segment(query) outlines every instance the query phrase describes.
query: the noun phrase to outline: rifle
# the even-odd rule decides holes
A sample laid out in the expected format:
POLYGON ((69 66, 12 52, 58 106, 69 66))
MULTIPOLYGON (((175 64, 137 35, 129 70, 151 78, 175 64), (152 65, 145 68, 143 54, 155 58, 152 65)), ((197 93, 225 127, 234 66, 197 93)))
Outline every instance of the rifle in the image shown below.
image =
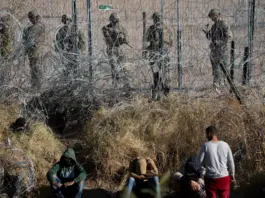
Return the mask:
POLYGON ((133 49, 133 47, 126 41, 124 41, 124 44, 128 45, 129 47, 133 49))
POLYGON ((208 31, 209 27, 209 24, 206 25, 206 29, 207 30, 203 29, 202 30, 205 34, 208 40, 208 36, 209 30, 208 31))

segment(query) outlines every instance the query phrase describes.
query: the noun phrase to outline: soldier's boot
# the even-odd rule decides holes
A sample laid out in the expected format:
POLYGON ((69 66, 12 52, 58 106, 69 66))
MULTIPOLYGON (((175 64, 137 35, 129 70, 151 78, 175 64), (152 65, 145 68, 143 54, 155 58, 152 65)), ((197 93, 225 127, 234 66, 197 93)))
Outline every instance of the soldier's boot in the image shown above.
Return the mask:
POLYGON ((164 92, 163 93, 166 97, 169 93, 170 91, 169 80, 168 73, 166 70, 164 75, 163 73, 163 78, 161 80, 161 86, 162 90, 160 90, 164 92))
POLYGON ((159 78, 159 72, 154 72, 153 74, 153 78, 154 82, 152 86, 152 98, 158 100, 160 99, 160 93, 161 89, 160 91, 159 87, 161 83, 159 78))
POLYGON ((32 68, 31 71, 32 69, 31 74, 31 87, 36 90, 39 90, 41 88, 41 84, 40 80, 41 76, 41 72, 37 69, 39 68, 32 68))
POLYGON ((131 87, 129 81, 128 76, 126 71, 122 70, 121 76, 122 75, 121 77, 123 82, 122 81, 123 85, 123 89, 125 90, 126 94, 128 94, 129 96, 131 89, 131 87))
POLYGON ((220 95, 221 93, 220 89, 221 81, 219 80, 220 81, 214 80, 213 84, 213 88, 216 92, 216 93, 220 95))
POLYGON ((213 74, 213 87, 215 88, 219 88, 221 84, 221 80, 220 75, 218 71, 214 71, 216 72, 213 74))
POLYGON ((123 88, 127 95, 129 95, 131 91, 131 87, 129 83, 130 82, 125 82, 123 86, 123 88))
POLYGON ((31 77, 31 86, 34 90, 38 90, 38 92, 41 87, 41 83, 40 81, 42 74, 42 73, 40 69, 38 63, 37 65, 38 61, 38 58, 35 56, 30 56, 29 58, 29 62, 31 77))
POLYGON ((162 87, 164 95, 167 96, 169 94, 170 90, 169 86, 165 84, 163 84, 162 87))
POLYGON ((118 77, 117 71, 115 67, 114 61, 111 59, 110 63, 111 67, 111 74, 112 80, 112 84, 114 88, 117 88, 119 80, 119 75, 118 77))

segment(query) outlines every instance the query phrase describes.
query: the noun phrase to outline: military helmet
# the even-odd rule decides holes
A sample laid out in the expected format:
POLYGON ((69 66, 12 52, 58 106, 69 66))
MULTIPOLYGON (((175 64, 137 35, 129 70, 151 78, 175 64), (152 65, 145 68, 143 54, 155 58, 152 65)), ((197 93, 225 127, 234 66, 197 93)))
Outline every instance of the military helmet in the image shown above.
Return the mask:
POLYGON ((63 19, 67 19, 67 15, 65 14, 63 14, 61 18, 63 21, 63 19))
POLYGON ((4 22, 5 23, 9 21, 10 20, 10 16, 8 15, 4 15, 0 17, 0 21, 4 22))
POLYGON ((36 17, 40 15, 34 10, 28 12, 28 17, 36 17))
POLYGON ((160 13, 158 12, 154 12, 152 16, 152 19, 156 19, 161 20, 162 17, 160 13))
POLYGON ((63 22, 65 20, 71 22, 72 22, 72 19, 65 14, 63 14, 61 18, 61 22, 63 22))
POLYGON ((211 9, 208 15, 208 17, 219 16, 220 16, 220 10, 218 9, 211 9))
POLYGON ((113 14, 112 12, 109 18, 109 21, 112 22, 119 22, 119 18, 117 14, 117 13, 114 12, 113 14))

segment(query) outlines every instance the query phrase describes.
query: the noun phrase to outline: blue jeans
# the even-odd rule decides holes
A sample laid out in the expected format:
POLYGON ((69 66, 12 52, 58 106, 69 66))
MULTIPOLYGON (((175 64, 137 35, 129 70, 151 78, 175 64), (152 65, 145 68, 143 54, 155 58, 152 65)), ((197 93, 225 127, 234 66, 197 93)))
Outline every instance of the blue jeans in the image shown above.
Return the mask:
POLYGON ((132 177, 129 178, 127 182, 125 194, 125 198, 130 198, 131 194, 132 191, 141 188, 150 188, 155 190, 156 196, 157 198, 161 198, 161 194, 159 180, 157 176, 151 177, 153 178, 147 179, 149 180, 145 182, 137 180, 136 180, 132 177))
MULTIPOLYGON (((65 186, 60 187, 60 188, 52 184, 51 185, 53 193, 53 196, 56 198, 81 198, 84 187, 84 181, 80 181, 79 183, 75 183, 74 185, 67 187, 63 187, 65 186)), ((61 181, 57 176, 56 178, 56 182, 61 183, 61 181)))

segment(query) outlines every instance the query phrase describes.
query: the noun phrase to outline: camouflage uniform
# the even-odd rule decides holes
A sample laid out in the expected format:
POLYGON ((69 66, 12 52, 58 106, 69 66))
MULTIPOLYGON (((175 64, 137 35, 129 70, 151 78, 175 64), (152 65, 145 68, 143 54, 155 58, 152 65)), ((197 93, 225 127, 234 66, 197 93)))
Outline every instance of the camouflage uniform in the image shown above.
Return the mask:
POLYGON ((8 67, 7 69, 7 61, 8 57, 12 52, 12 42, 10 30, 9 25, 9 16, 2 16, 0 20, 0 61, 2 66, 0 69, 0 84, 2 85, 7 79, 8 73, 10 72, 8 67))
MULTIPOLYGON (((206 35, 207 39, 211 40, 210 47, 211 51, 210 56, 210 60, 212 65, 213 77, 213 81, 214 85, 220 85, 221 82, 220 67, 222 64, 226 69, 228 65, 227 63, 228 59, 228 45, 229 41, 231 41, 232 37, 232 33, 229 26, 228 27, 227 23, 222 20, 218 19, 214 24, 209 31, 206 32, 206 35)), ((210 18, 214 16, 215 17, 220 16, 220 11, 216 9, 212 9, 209 14, 210 18)))
POLYGON ((64 42, 65 39, 67 35, 69 28, 69 22, 71 22, 71 19, 66 16, 67 15, 62 15, 62 21, 63 25, 58 31, 56 35, 55 45, 55 49, 57 52, 61 52, 60 51, 65 49, 64 42))
POLYGON ((147 31, 147 42, 151 42, 148 48, 147 49, 149 52, 149 63, 152 68, 153 74, 153 85, 152 87, 153 97, 160 97, 155 94, 161 94, 158 92, 162 91, 166 96, 169 92, 169 64, 170 60, 169 55, 169 50, 172 45, 172 35, 170 31, 167 26, 162 24, 161 21, 161 16, 159 13, 155 12, 152 17, 154 21, 154 23, 147 31), (155 63, 159 67, 155 68, 155 63), (163 28, 163 33, 162 31, 163 28), (163 34, 163 39, 162 37, 163 34))
POLYGON ((39 21, 40 17, 36 12, 33 11, 29 12, 28 16, 30 20, 34 20, 34 22, 31 21, 32 25, 23 30, 23 43, 26 51, 26 55, 28 55, 30 69, 31 71, 31 83, 32 87, 38 89, 42 86, 40 80, 42 75, 40 67, 41 61, 41 48, 45 38, 45 28, 43 24, 39 21))
POLYGON ((62 21, 64 24, 64 26, 60 28, 57 34, 56 35, 56 44, 55 48, 58 53, 60 54, 62 62, 65 67, 64 73, 67 78, 72 73, 74 77, 77 73, 78 61, 78 55, 79 54, 74 51, 74 40, 77 39, 77 44, 78 50, 79 50, 83 51, 85 46, 84 37, 84 36, 79 30, 76 36, 74 30, 74 26, 67 23, 67 21, 71 22, 72 20, 65 15, 62 16, 62 21), (64 23, 64 19, 65 17, 65 21, 64 23))
POLYGON ((11 45, 12 41, 11 40, 11 36, 9 28, 9 23, 8 25, 9 17, 7 16, 2 16, 0 20, 0 57, 4 59, 8 57, 10 54, 12 50, 12 46, 11 45))
POLYGON ((102 28, 104 38, 107 45, 107 52, 111 68, 111 72, 112 76, 113 84, 116 88, 118 82, 122 81, 125 88, 129 89, 130 87, 126 71, 124 71, 124 63, 126 58, 123 50, 121 47, 122 45, 127 43, 128 36, 127 33, 126 29, 119 23, 119 19, 116 13, 112 13, 109 18, 110 22, 111 23, 107 25, 102 28))

